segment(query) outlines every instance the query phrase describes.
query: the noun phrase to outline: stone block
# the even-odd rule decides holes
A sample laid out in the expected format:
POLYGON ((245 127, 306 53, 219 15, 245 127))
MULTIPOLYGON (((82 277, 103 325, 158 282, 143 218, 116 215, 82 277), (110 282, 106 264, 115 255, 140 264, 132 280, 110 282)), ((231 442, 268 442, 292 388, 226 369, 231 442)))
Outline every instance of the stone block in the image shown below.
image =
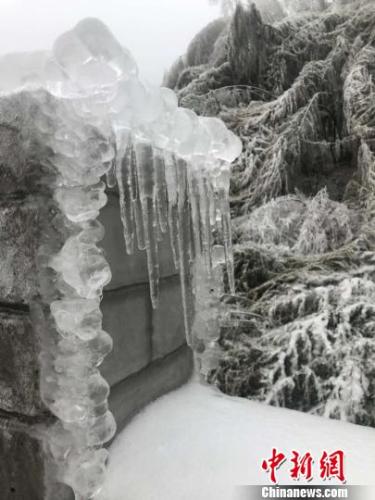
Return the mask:
POLYGON ((161 358, 174 351, 186 342, 184 327, 183 308, 182 303, 180 281, 179 276, 175 276, 161 280, 160 287, 160 296, 159 307, 153 311, 153 315, 152 322, 153 326, 152 341, 152 354, 153 360, 161 358))
POLYGON ((112 387, 109 400, 110 408, 114 415, 118 426, 118 433, 122 430, 132 417, 145 406, 152 401, 187 382, 192 373, 193 367, 193 362, 192 351, 185 345, 180 348, 163 359, 153 362, 144 369, 112 387))
POLYGON ((0 302, 15 304, 28 304, 39 295, 39 288, 41 277, 39 273, 40 247, 43 246, 44 259, 48 259, 51 254, 57 253, 67 235, 66 233, 65 220, 54 205, 53 201, 43 196, 29 196, 23 199, 15 199, 9 198, 0 200, 0 302))
POLYGON ((53 116, 56 100, 47 91, 40 90, 31 92, 25 91, 1 97, 0 102, 0 194, 40 192, 47 189, 56 175, 51 163, 52 151, 43 144, 43 139, 34 123, 37 119, 40 124, 43 119, 48 127, 46 115, 53 116))
POLYGON ((32 437, 26 432, 22 430, 12 430, 12 422, 5 428, 1 428, 5 422, 0 417, 0 455, 1 459, 0 470, 0 498, 3 500, 45 500, 44 471, 44 462, 42 446, 38 440, 32 437))
POLYGON ((74 495, 70 487, 57 482, 53 476, 53 470, 49 464, 44 452, 43 445, 35 430, 41 425, 42 421, 31 419, 18 419, 0 413, 0 496, 1 500, 74 500, 74 495))
MULTIPOLYGON (((108 290, 116 289, 121 287, 138 283, 148 283, 149 278, 148 274, 146 253, 137 249, 133 255, 127 255, 124 242, 123 231, 120 215, 119 199, 117 193, 112 191, 108 193, 108 203, 101 211, 99 219, 105 228, 105 236, 103 240, 100 244, 104 250, 108 261, 112 271, 112 281, 107 287, 108 290)), ((164 239, 159 245, 159 255, 160 273, 161 277, 165 277, 177 274, 173 260, 173 256, 169 240, 169 235, 165 235, 164 239)))
POLYGON ((113 351, 105 359, 101 369, 102 374, 111 385, 115 384, 130 375, 140 370, 151 361, 151 306, 149 295, 148 285, 136 285, 113 291, 105 291, 101 307, 103 314, 103 328, 112 336, 114 343, 113 351))
POLYGON ((40 223, 39 218, 39 207, 34 203, 21 200, 1 201, 0 208, 0 296, 2 301, 17 303, 21 302, 23 303, 28 302, 31 298, 37 294, 37 276, 36 257, 39 244, 38 240, 40 223))
POLYGON ((15 312, 0 310, 0 409, 9 412, 32 416, 41 413, 43 406, 40 400, 39 391, 39 365, 38 361, 39 343, 30 321, 29 315, 25 312, 15 312))

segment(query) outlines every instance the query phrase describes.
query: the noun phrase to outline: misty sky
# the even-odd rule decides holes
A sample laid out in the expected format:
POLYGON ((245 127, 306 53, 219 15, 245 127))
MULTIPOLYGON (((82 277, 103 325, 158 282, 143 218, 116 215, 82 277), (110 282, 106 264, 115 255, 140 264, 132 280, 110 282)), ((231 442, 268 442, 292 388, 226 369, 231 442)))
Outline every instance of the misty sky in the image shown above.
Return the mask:
POLYGON ((11 52, 44 49, 49 49, 57 36, 71 27, 84 17, 92 16, 97 17, 104 21, 122 44, 130 49, 137 60, 143 79, 158 84, 164 72, 179 55, 183 53, 194 34, 211 20, 219 15, 219 8, 209 4, 209 0, 0 0, 0 54, 11 52))

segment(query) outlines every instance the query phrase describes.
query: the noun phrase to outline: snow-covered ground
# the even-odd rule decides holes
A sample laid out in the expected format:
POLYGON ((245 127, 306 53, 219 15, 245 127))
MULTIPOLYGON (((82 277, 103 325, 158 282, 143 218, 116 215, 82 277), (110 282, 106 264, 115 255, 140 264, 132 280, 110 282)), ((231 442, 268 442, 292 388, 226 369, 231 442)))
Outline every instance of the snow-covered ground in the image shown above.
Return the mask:
MULTIPOLYGON (((119 436, 111 447, 108 479, 102 500, 227 500, 235 498, 236 485, 251 484, 269 484, 268 474, 261 469, 262 460, 270 458, 273 447, 288 456, 295 450, 303 454, 309 451, 315 459, 313 484, 323 484, 319 478, 319 459, 324 450, 331 452, 341 448, 345 453, 345 471, 348 484, 361 485, 374 485, 375 457, 375 430, 363 427, 267 406, 239 398, 225 396, 213 388, 193 381, 183 387, 159 399, 139 414, 119 436)), ((286 463, 276 472, 280 483, 292 484, 289 474, 290 464, 286 463)))

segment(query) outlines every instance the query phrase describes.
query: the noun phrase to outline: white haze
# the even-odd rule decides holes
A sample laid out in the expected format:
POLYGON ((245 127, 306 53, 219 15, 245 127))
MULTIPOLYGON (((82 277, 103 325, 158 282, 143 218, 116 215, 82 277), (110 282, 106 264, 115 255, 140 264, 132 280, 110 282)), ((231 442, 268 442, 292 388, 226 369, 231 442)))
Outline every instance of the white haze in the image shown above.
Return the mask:
POLYGON ((159 85, 164 73, 179 55, 184 53, 188 44, 196 33, 209 22, 220 15, 220 8, 209 4, 208 0, 34 0, 0 0, 0 54, 12 52, 49 49, 58 35, 71 28, 81 19, 87 17, 97 17, 106 23, 118 40, 132 52, 140 68, 143 79, 159 85))

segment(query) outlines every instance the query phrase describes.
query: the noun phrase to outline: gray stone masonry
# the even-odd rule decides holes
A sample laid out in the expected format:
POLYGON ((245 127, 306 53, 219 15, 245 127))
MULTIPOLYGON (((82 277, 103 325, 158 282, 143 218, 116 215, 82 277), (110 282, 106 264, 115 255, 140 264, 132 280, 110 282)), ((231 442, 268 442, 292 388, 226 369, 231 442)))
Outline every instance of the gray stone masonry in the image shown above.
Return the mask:
MULTIPOLYGON (((47 94, 40 91, 33 93, 24 92, 0 99, 0 500, 64 500, 71 495, 65 486, 48 484, 48 466, 40 438, 40 431, 54 420, 41 401, 39 386, 39 369, 40 337, 30 314, 30 306, 53 291, 48 278, 38 271, 50 254, 58 251, 65 238, 64 229, 53 202, 50 186, 55 174, 50 161, 51 153, 34 134, 33 122, 42 102, 53 115, 54 99, 47 94)), ((110 405, 121 429, 131 416, 152 400, 187 381, 192 369, 192 356, 185 342, 179 285, 167 237, 160 247, 161 276, 161 292, 160 309, 152 310, 149 294, 146 258, 143 252, 136 252, 134 256, 126 256, 120 219, 118 198, 115 192, 110 192, 107 206, 103 209, 100 218, 105 227, 106 235, 102 244, 113 273, 113 279, 105 291, 102 305, 104 327, 114 339, 114 351, 106 358, 102 370, 112 387, 110 405)))

